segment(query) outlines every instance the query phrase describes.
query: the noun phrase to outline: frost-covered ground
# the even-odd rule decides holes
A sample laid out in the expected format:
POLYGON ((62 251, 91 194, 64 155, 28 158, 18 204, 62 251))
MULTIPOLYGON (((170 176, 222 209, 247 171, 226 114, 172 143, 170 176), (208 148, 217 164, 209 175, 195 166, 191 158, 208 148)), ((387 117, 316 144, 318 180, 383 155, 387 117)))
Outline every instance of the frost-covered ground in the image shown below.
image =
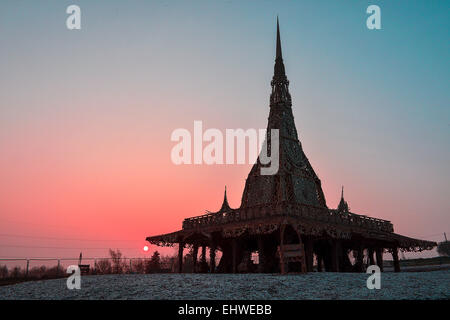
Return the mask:
POLYGON ((68 290, 64 279, 29 282, 0 287, 0 299, 450 299, 450 270, 446 271, 391 273, 382 273, 381 278, 381 290, 370 290, 365 286, 369 274, 333 273, 311 273, 303 275, 241 274, 234 275, 214 274, 163 274, 83 276, 80 290, 68 290))

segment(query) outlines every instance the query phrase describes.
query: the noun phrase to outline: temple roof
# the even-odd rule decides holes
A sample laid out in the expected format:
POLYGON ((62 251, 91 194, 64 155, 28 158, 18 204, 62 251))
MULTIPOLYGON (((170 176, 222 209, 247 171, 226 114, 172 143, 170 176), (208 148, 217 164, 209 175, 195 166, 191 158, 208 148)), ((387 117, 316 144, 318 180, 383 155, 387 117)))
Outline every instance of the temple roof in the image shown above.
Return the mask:
POLYGON ((273 78, 271 82, 272 92, 270 96, 270 108, 267 129, 268 136, 266 138, 267 150, 273 150, 270 134, 272 129, 279 130, 279 168, 275 175, 261 175, 261 168, 266 167, 260 163, 259 158, 252 168, 247 179, 242 199, 241 207, 249 207, 261 205, 270 205, 280 202, 298 203, 322 207, 326 207, 326 203, 320 180, 316 174, 304 152, 298 135, 293 115, 291 97, 289 91, 289 82, 286 76, 282 55, 279 21, 277 21, 276 55, 273 78))

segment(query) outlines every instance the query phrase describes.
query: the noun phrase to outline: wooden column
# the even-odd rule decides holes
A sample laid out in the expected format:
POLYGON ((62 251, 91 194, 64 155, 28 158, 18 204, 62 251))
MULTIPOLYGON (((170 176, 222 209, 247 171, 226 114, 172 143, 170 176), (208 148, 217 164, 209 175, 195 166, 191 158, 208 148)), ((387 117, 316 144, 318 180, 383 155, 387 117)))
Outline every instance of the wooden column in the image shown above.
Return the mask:
POLYGON ((394 272, 400 272, 400 267, 398 253, 398 248, 396 247, 395 246, 392 250, 393 261, 394 265, 394 272))
POLYGON ((307 272, 312 272, 313 270, 313 260, 314 256, 313 249, 313 241, 310 239, 306 239, 305 242, 305 246, 306 264, 307 272))
POLYGON ((284 241, 284 234, 286 226, 286 225, 283 224, 281 227, 280 234, 280 252, 279 250, 280 258, 280 266, 281 274, 285 274, 286 272, 286 267, 284 261, 283 251, 284 241))
POLYGON ((380 269, 381 272, 383 272, 383 248, 376 248, 376 260, 377 264, 380 269))
POLYGON ((202 245, 201 255, 200 260, 199 270, 201 273, 205 273, 208 272, 208 266, 206 260, 206 245, 202 245))
POLYGON ((184 244, 181 240, 179 243, 178 258, 178 273, 182 273, 183 260, 183 256, 184 244))
POLYGON ((341 251, 340 244, 339 240, 336 240, 332 242, 331 259, 331 267, 333 272, 338 272, 340 271, 339 264, 339 259, 341 251))
POLYGON ((237 240, 238 239, 234 238, 232 240, 232 273, 237 273, 237 240))
POLYGON ((216 247, 215 243, 211 243, 210 250, 210 273, 214 273, 215 272, 216 262, 215 264, 216 251, 216 247))
POLYGON ((198 249, 198 244, 194 244, 193 249, 193 273, 196 273, 197 271, 197 265, 198 249))
POLYGON ((302 240, 301 234, 300 233, 298 229, 294 230, 296 231, 301 249, 301 272, 303 273, 307 273, 307 262, 305 246, 302 240))
POLYGON ((341 249, 340 266, 340 272, 348 272, 352 270, 352 266, 351 262, 349 258, 348 251, 347 247, 345 247, 341 245, 341 249))
POLYGON ((323 269, 323 258, 321 254, 317 254, 317 264, 318 272, 322 272, 323 271, 322 267, 323 269))
POLYGON ((369 248, 368 250, 369 260, 369 265, 375 265, 374 253, 374 249, 373 248, 369 248))
POLYGON ((259 262, 258 267, 258 272, 260 273, 264 273, 265 271, 265 266, 266 262, 264 248, 264 240, 262 236, 258 236, 258 258, 259 262))
POLYGON ((359 272, 363 272, 363 263, 364 251, 364 247, 361 245, 360 245, 357 250, 356 267, 356 271, 359 272))
POLYGON ((206 263, 206 245, 204 245, 202 246, 201 259, 201 263, 206 263))

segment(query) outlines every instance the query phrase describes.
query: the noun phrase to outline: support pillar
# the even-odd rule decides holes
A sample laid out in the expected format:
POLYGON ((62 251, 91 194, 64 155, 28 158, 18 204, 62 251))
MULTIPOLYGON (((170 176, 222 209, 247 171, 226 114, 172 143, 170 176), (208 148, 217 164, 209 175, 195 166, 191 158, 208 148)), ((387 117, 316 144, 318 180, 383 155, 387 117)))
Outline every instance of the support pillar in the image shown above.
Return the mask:
POLYGON ((336 240, 332 242, 331 259, 332 259, 331 263, 331 267, 333 272, 338 272, 340 271, 339 260, 341 259, 339 259, 341 251, 341 248, 339 240, 336 240))
POLYGON ((237 240, 238 239, 234 238, 232 240, 232 273, 237 273, 237 240))
POLYGON ((216 246, 213 242, 210 247, 210 273, 214 273, 215 272, 216 262, 215 264, 216 250, 216 246))
POLYGON ((381 272, 383 272, 383 248, 376 248, 376 260, 377 264, 380 269, 381 272))
POLYGON ((179 243, 178 258, 178 273, 182 273, 183 260, 183 256, 184 244, 181 240, 179 243))
POLYGON ((201 255, 200 260, 200 264, 199 268, 201 273, 206 273, 208 270, 208 266, 206 260, 206 245, 202 245, 201 255))
POLYGON ((396 247, 395 246, 392 250, 393 261, 394 265, 394 272, 400 272, 400 267, 398 253, 398 248, 396 247))
POLYGON ((361 245, 360 245, 357 250, 357 254, 355 268, 356 266, 356 272, 363 272, 363 263, 364 251, 364 247, 361 245))
POLYGON ((284 242, 284 234, 286 226, 286 225, 283 224, 281 227, 280 232, 280 248, 279 252, 280 256, 280 268, 281 274, 285 274, 286 272, 286 265, 284 261, 284 248, 283 250, 284 242))
POLYGON ((258 239, 258 258, 259 262, 258 267, 258 273, 264 273, 265 271, 266 260, 264 248, 264 240, 262 236, 259 236, 258 239))
POLYGON ((201 263, 206 263, 206 245, 204 245, 202 246, 201 259, 201 263))
POLYGON ((332 263, 331 254, 331 250, 332 249, 328 248, 324 251, 323 260, 324 268, 325 272, 332 272, 332 263))
POLYGON ((306 241, 305 239, 305 252, 306 264, 307 272, 312 272, 313 270, 313 260, 314 256, 313 249, 313 242, 311 239, 307 239, 306 241))
POLYGON ((194 244, 193 249, 193 273, 196 273, 197 271, 197 263, 198 249, 198 245, 196 244, 194 244))
POLYGON ((369 260, 369 265, 375 265, 374 253, 374 249, 373 248, 369 248, 368 250, 369 260))
POLYGON ((350 272, 352 269, 352 265, 350 259, 349 260, 348 250, 347 248, 342 246, 341 250, 340 267, 340 272, 350 272))
POLYGON ((323 258, 321 254, 317 254, 317 266, 318 272, 322 272, 323 270, 322 271, 323 265, 323 258))

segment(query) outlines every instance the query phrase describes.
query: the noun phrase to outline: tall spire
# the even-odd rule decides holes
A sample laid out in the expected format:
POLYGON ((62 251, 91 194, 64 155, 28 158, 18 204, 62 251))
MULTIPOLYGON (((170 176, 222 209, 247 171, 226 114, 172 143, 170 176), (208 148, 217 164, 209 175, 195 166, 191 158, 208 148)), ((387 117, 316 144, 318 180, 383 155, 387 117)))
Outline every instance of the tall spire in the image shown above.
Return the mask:
POLYGON ((344 186, 342 186, 341 195, 341 199, 344 199, 344 186))
POLYGON ((274 75, 271 83, 272 89, 272 93, 270 98, 270 102, 271 106, 279 105, 283 105, 289 107, 292 105, 291 101, 291 97, 288 89, 289 83, 285 73, 285 67, 283 61, 282 55, 281 40, 279 24, 279 20, 277 16, 277 28, 276 51, 276 56, 274 68, 274 75))
POLYGON ((282 60, 282 56, 281 41, 279 25, 279 20, 277 15, 277 35, 276 52, 276 58, 277 60, 280 59, 282 60))
MULTIPOLYGON (((256 206, 267 205, 302 204, 325 208, 327 207, 320 180, 316 174, 304 152, 300 143, 293 115, 291 97, 289 91, 289 82, 285 74, 285 70, 282 56, 280 23, 277 17, 276 28, 276 53, 274 73, 271 83, 272 91, 270 97, 270 108, 267 129, 268 133, 272 130, 278 130, 279 134, 278 148, 279 154, 279 169, 275 175, 262 175, 261 170, 265 165, 258 159, 252 168, 247 178, 241 202, 241 208, 248 208, 256 206)), ((268 152, 272 152, 272 148, 276 146, 271 140, 272 135, 268 134, 265 140, 268 152)))
POLYGON ((282 56, 281 37, 280 35, 279 20, 277 16, 277 29, 276 50, 276 55, 274 71, 274 80, 287 80, 285 73, 285 69, 282 56))

